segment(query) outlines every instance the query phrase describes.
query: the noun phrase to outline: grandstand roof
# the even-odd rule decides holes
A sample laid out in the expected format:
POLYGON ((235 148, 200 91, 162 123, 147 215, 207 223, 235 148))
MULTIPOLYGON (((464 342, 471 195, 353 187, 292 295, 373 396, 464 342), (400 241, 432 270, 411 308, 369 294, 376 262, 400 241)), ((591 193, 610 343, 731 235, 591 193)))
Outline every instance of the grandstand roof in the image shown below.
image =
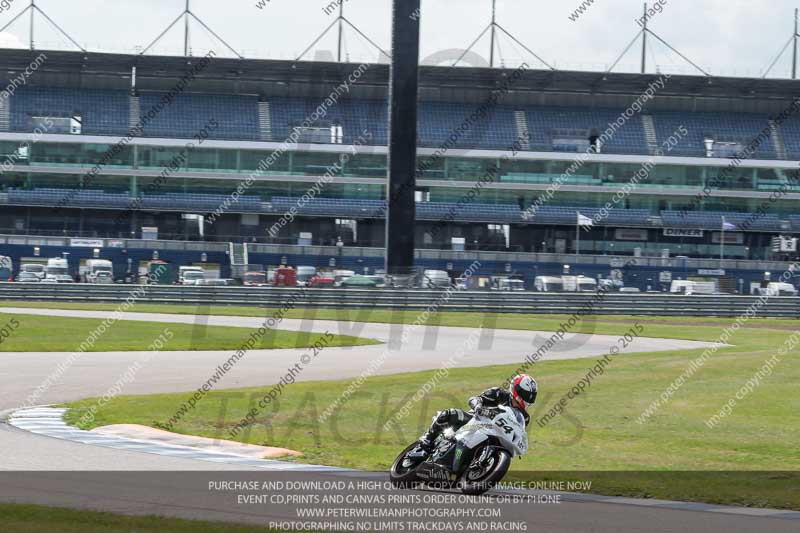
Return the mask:
MULTIPOLYGON (((142 90, 166 90, 173 86, 198 58, 164 56, 5 49, 0 51, 0 75, 7 80, 19 74, 40 54, 44 53, 47 58, 28 84, 75 87, 127 89, 131 87, 132 68, 136 66, 136 87, 142 90)), ((279 96, 308 96, 323 97, 349 73, 357 68, 358 64, 273 60, 216 58, 197 77, 190 90, 201 92, 279 96)), ((798 93, 800 81, 776 79, 673 75, 652 104, 654 108, 684 110, 776 112, 798 93)), ((529 69, 513 86, 513 92, 504 99, 505 103, 534 103, 547 105, 616 106, 630 104, 631 97, 642 93, 660 75, 539 70, 529 69)), ((421 98, 428 100, 477 101, 485 97, 486 92, 502 84, 513 70, 463 67, 424 66, 420 72, 421 98)), ((389 70, 386 64, 374 64, 369 67, 352 90, 351 95, 366 98, 386 97, 389 70)))

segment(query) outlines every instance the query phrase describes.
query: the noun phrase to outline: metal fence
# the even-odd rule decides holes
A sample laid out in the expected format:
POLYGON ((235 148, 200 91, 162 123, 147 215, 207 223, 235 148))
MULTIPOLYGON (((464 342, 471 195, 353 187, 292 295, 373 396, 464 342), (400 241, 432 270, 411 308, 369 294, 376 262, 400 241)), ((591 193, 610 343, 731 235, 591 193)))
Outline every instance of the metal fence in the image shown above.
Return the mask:
MULTIPOLYGON (((690 316, 695 317, 735 317, 744 314, 758 299, 753 296, 693 296, 641 293, 608 293, 601 296, 594 293, 553 293, 474 291, 458 291, 375 289, 307 289, 307 297, 296 298, 296 306, 344 309, 423 310, 433 306, 440 310, 454 311, 543 314, 571 314, 583 308, 602 315, 690 316)), ((137 302, 158 304, 278 307, 303 289, 292 288, 216 287, 167 286, 150 285, 143 296, 137 296, 137 302)), ((41 284, 0 283, 0 301, 118 303, 124 301, 136 287, 132 285, 41 284)), ((758 311, 759 317, 800 318, 800 297, 771 297, 758 311)))

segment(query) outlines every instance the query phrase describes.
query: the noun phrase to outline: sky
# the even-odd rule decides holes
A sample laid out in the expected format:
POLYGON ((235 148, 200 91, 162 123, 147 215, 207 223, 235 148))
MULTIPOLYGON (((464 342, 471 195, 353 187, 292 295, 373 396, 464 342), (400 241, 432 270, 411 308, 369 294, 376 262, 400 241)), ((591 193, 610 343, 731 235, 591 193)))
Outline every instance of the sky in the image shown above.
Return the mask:
MULTIPOLYGON (((660 0, 662 10, 651 18, 650 27, 655 33, 712 74, 751 77, 761 76, 793 34, 793 11, 800 3, 787 0, 660 0)), ((634 20, 642 16, 643 2, 630 0, 497 0, 497 23, 557 69, 606 71, 641 28, 634 20), (582 3, 590 3, 577 18, 573 13, 582 3)), ((335 20, 337 12, 326 14, 325 7, 340 0, 191 0, 192 11, 245 57, 264 59, 293 59, 335 20)), ((37 5, 89 51, 135 53, 155 39, 184 9, 185 0, 37 0, 37 5)), ((422 0, 421 61, 425 63, 451 64, 490 22, 491 0, 422 0)), ((343 0, 347 19, 386 50, 390 48, 391 0, 343 0)), ((696 71, 652 37, 648 58, 649 72, 691 73, 696 71)), ((71 49, 71 45, 39 15, 34 23, 37 49, 71 49)), ((347 58, 353 61, 375 60, 379 53, 349 27, 343 34, 347 58)), ((534 67, 539 63, 504 35, 498 41, 498 54, 504 65, 512 69, 524 60, 534 67)), ((195 21, 190 22, 192 52, 199 56, 212 47, 220 56, 231 54, 195 21)), ((29 38, 27 13, 0 34, 0 47, 27 47, 29 38)), ((183 54, 183 21, 179 22, 150 53, 176 55, 183 54)), ((0 27, 28 6, 29 0, 0 0, 0 27)), ((614 71, 631 73, 639 68, 641 48, 638 42, 614 71)), ((306 58, 335 53, 337 34, 332 30, 306 58)), ((770 77, 790 76, 791 46, 772 70, 770 77)), ((476 44, 474 65, 489 61, 489 34, 476 44)))

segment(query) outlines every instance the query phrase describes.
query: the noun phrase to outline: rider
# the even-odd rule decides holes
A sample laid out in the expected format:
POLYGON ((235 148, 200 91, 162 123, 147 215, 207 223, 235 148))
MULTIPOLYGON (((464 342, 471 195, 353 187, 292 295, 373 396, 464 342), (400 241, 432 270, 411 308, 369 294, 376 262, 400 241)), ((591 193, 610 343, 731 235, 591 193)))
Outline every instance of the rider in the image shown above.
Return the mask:
MULTIPOLYGON (((471 397, 468 402, 473 412, 480 413, 481 409, 501 406, 509 406, 518 410, 524 418, 526 427, 531 419, 527 412, 527 408, 535 403, 538 390, 538 385, 532 377, 526 374, 521 374, 516 376, 511 380, 508 391, 495 387, 488 389, 478 396, 471 397)), ((427 450, 431 450, 437 437, 445 428, 450 427, 456 430, 468 423, 474 417, 470 413, 460 409, 451 409, 438 412, 433 418, 433 422, 429 429, 420 439, 420 445, 427 450)))

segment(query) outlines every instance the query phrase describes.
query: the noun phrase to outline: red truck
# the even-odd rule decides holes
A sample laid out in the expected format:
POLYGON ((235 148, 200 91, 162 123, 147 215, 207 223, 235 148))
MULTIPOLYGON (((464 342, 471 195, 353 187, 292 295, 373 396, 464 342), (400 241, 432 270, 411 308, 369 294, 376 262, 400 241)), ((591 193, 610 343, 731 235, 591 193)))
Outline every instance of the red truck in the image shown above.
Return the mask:
POLYGON ((294 268, 288 267, 277 268, 274 275, 273 285, 278 286, 293 287, 297 286, 297 274, 294 268))

